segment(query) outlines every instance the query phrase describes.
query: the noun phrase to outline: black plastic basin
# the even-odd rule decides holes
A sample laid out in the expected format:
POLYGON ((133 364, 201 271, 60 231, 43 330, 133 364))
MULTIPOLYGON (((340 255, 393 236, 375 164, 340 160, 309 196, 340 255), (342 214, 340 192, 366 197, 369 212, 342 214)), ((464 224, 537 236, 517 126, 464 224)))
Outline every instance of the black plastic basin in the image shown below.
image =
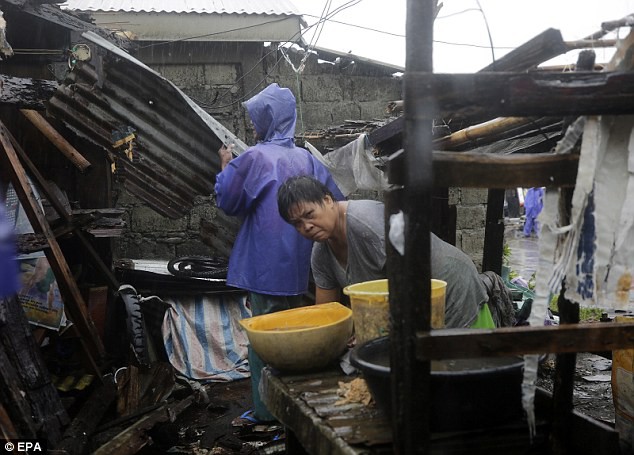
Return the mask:
MULTIPOLYGON (((523 374, 523 359, 516 357, 509 358, 489 358, 446 360, 432 362, 431 384, 431 429, 436 432, 481 429, 521 420, 524 414, 521 402, 521 386, 523 374)), ((351 363, 362 372, 376 404, 391 418, 391 399, 389 337, 382 337, 367 342, 355 348, 351 354, 351 363)))

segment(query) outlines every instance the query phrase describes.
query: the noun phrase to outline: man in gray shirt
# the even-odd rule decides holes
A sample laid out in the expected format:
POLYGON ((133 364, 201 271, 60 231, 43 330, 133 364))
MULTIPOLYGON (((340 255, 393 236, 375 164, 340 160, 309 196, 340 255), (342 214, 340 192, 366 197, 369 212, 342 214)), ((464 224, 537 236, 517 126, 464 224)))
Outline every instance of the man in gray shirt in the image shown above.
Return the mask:
MULTIPOLYGON (((340 289, 350 284, 386 278, 385 266, 386 258, 385 247, 384 206, 381 202, 366 200, 336 201, 324 185, 307 175, 288 179, 278 190, 278 206, 281 216, 290 223, 305 237, 314 241, 311 262, 316 288, 316 303, 340 300, 340 289)), ((431 261, 432 277, 447 282, 445 318, 445 324, 447 328, 472 327, 488 299, 488 295, 476 268, 471 259, 462 251, 431 234, 431 261)))

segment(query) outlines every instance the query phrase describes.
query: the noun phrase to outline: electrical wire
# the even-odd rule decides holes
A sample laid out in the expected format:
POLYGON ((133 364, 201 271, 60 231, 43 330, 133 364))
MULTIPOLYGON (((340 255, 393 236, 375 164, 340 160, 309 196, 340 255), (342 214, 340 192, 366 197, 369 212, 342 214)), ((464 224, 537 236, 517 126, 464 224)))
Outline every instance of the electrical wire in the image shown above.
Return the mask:
MULTIPOLYGON (((356 5, 363 0, 351 0, 329 12, 332 0, 327 0, 318 21, 292 35, 288 40, 273 48, 262 56, 248 71, 241 75, 226 92, 216 98, 213 104, 198 100, 194 100, 200 105, 209 109, 222 109, 230 107, 242 102, 259 89, 267 80, 272 72, 279 64, 281 60, 288 57, 282 49, 289 44, 294 43, 299 36, 306 36, 309 31, 314 28, 312 37, 305 51, 305 55, 301 61, 305 61, 311 52, 315 49, 320 36, 327 21, 380 33, 404 38, 406 36, 371 28, 334 20, 332 18, 344 10, 356 5), (260 63, 277 50, 281 54, 272 67, 267 70, 263 78, 250 90, 237 99, 228 104, 220 105, 216 104, 228 96, 231 92, 231 88, 235 87, 246 77, 259 67, 260 63)), ((495 60, 494 49, 514 49, 514 47, 494 47, 487 19, 485 14, 478 0, 475 0, 479 8, 472 8, 440 17, 442 19, 472 11, 479 11, 484 19, 489 39, 490 45, 486 46, 466 43, 460 43, 437 40, 433 42, 448 45, 461 46, 491 49, 494 62, 495 60)), ((146 46, 140 46, 139 49, 185 41, 217 35, 234 31, 238 31, 278 22, 288 18, 282 18, 255 25, 240 27, 228 30, 157 43, 153 43, 146 46)), ((302 16, 317 17, 311 15, 302 16)))
POLYGON ((475 0, 482 15, 484 20, 489 40, 492 56, 492 63, 495 63, 496 60, 495 55, 494 47, 492 38, 488 22, 486 15, 480 4, 480 0, 475 0))
MULTIPOLYGON (((382 34, 389 35, 401 38, 405 38, 405 35, 386 31, 373 28, 354 24, 350 23, 331 19, 327 19, 328 22, 347 26, 374 32, 382 34)), ((303 16, 315 18, 320 18, 317 16, 307 14, 303 14, 303 16)))
MULTIPOLYGON (((303 31, 301 30, 294 34, 285 42, 280 45, 282 47, 291 43, 294 43, 296 38, 305 34, 311 29, 316 26, 321 22, 328 20, 344 10, 356 5, 363 0, 351 0, 340 6, 331 12, 322 20, 305 28, 303 31)), ((270 75, 271 71, 276 68, 284 57, 282 54, 276 61, 274 65, 267 71, 263 79, 258 82, 251 90, 231 103, 218 106, 214 104, 213 109, 221 109, 233 106, 242 102, 262 86, 270 75)), ((252 67, 252 68, 235 81, 231 88, 236 87, 238 83, 242 81, 245 77, 255 70, 262 61, 274 52, 278 51, 277 47, 273 49, 260 58, 252 67)), ((232 90, 227 90, 224 94, 218 97, 217 101, 220 101, 226 97, 232 90)), ((207 104, 208 108, 213 107, 207 104)), ((307 55, 309 52, 307 48, 307 55)))
MULTIPOLYGON (((482 45, 466 43, 461 43, 451 42, 439 40, 434 40, 434 43, 457 46, 472 47, 478 48, 491 49, 491 45, 482 45)), ((498 50, 509 49, 515 49, 516 47, 507 46, 509 47, 501 46, 496 46, 493 48, 498 50)))

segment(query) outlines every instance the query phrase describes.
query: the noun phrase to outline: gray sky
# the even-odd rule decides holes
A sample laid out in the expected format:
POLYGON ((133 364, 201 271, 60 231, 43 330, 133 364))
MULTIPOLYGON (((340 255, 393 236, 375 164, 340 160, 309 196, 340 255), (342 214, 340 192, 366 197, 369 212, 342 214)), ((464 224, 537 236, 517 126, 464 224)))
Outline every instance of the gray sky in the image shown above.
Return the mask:
MULTIPOLYGON (((564 40, 577 40, 599 30, 601 22, 619 19, 634 12, 634 0, 479 0, 488 23, 497 59, 548 28, 555 28, 561 30, 564 40)), ((332 17, 332 21, 326 23, 317 41, 318 46, 355 54, 381 61, 405 66, 405 0, 331 0, 330 12, 347 3, 351 6, 332 17), (333 22, 338 21, 389 33, 382 33, 333 22)), ((474 72, 491 63, 492 57, 485 20, 476 0, 444 0, 434 28, 434 72, 474 72)), ((292 0, 302 13, 309 15, 305 17, 309 25, 317 21, 321 15, 328 0, 292 0)), ((575 64, 577 52, 569 52, 547 64, 575 64)), ((614 50, 596 49, 598 63, 608 62, 614 50)), ((309 42, 315 39, 310 31, 304 37, 309 42)), ((630 28, 622 28, 619 36, 624 36, 630 28)), ((614 32, 610 37, 617 37, 614 32)))

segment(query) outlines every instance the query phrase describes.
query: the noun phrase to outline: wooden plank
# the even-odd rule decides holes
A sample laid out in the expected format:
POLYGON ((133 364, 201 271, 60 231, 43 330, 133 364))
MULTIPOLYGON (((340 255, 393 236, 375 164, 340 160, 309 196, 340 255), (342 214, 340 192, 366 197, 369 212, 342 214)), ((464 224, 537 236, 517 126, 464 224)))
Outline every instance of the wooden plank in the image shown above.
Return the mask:
POLYGON ((67 310, 71 319, 81 335, 80 340, 90 357, 90 369, 101 379, 101 373, 94 360, 96 358, 104 358, 105 351, 94 326, 88 317, 87 308, 62 252, 38 203, 30 186, 26 173, 19 160, 10 138, 10 134, 4 124, 0 121, 0 142, 5 152, 7 166, 6 167, 14 187, 23 206, 34 231, 45 235, 51 248, 46 249, 45 253, 55 275, 67 310))
POLYGON ((452 187, 495 188, 501 189, 519 187, 566 187, 575 185, 579 157, 575 155, 531 154, 514 154, 510 155, 459 153, 450 152, 433 152, 434 186, 452 187))
POLYGON ((38 111, 30 109, 20 109, 21 113, 48 139, 53 143, 58 150, 76 167, 82 172, 83 172, 91 166, 91 163, 64 138, 38 111))
POLYGON ((569 49, 563 39, 561 32, 557 29, 549 28, 543 32, 506 54, 500 59, 481 69, 479 72, 507 71, 525 71, 557 56, 566 53, 569 49))
POLYGON ((403 132, 405 123, 405 118, 401 116, 389 123, 371 132, 368 136, 369 142, 371 145, 375 145, 400 134, 403 132))
POLYGON ((117 393, 118 397, 117 402, 117 414, 121 417, 134 413, 138 410, 140 401, 140 384, 139 369, 134 365, 129 365, 123 373, 117 383, 117 393))
POLYGON ((539 116, 599 115, 618 115, 634 113, 634 72, 580 72, 558 73, 547 72, 515 73, 439 74, 419 72, 410 72, 405 74, 405 84, 426 87, 425 91, 418 94, 410 103, 436 106, 438 117, 472 117, 480 115, 506 117, 539 116))
MULTIPOLYGON (((477 154, 466 152, 433 152, 434 187, 443 187, 500 188, 498 189, 521 187, 571 187, 575 185, 579 157, 575 155, 531 154, 516 154, 508 155, 486 154, 477 154)), ((389 165, 391 172, 404 172, 405 166, 404 154, 401 150, 389 158, 389 165)))
POLYGON ((490 330, 484 329, 448 329, 417 333, 416 347, 417 357, 421 360, 430 360, 487 357, 504 357, 513 355, 576 352, 597 352, 634 347, 634 323, 621 324, 603 323, 586 323, 555 326, 502 328, 490 330))

